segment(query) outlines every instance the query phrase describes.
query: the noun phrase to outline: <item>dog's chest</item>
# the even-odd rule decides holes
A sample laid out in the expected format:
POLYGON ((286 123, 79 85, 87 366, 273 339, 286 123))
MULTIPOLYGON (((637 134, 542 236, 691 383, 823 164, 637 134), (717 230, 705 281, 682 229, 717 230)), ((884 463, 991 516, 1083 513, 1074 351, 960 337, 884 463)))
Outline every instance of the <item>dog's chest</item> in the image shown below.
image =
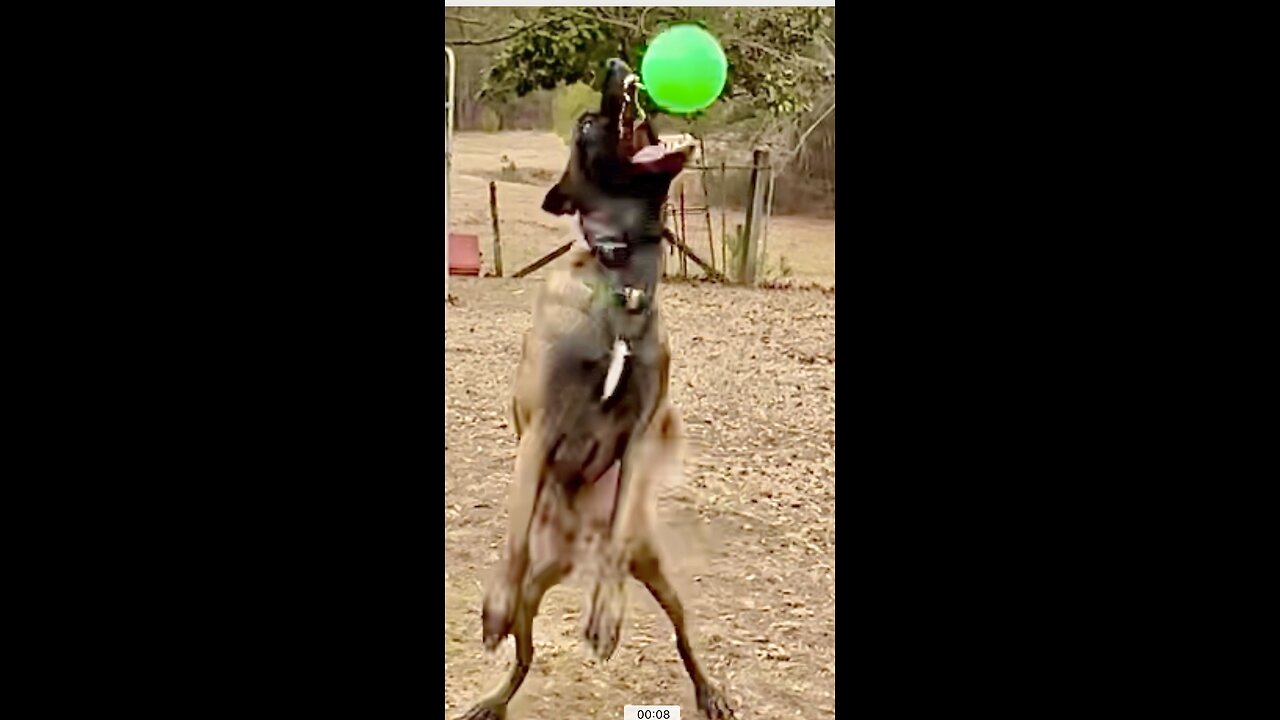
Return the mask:
POLYGON ((651 340, 659 338, 661 321, 653 279, 646 276, 632 286, 628 281, 633 279, 601 268, 588 252, 578 252, 572 259, 570 269, 553 274, 549 279, 535 313, 535 326, 548 345, 569 349, 583 360, 603 360, 606 366, 615 355, 615 343, 619 338, 627 341, 628 357, 642 364, 652 363, 655 359, 651 340), (625 295, 616 295, 617 288, 627 288, 625 295), (643 310, 635 309, 642 304, 643 310))
POLYGON ((575 566, 590 567, 599 554, 611 524, 620 486, 620 463, 616 462, 602 475, 593 481, 577 483, 571 486, 550 484, 539 494, 532 532, 536 555, 562 555, 567 553, 575 566))

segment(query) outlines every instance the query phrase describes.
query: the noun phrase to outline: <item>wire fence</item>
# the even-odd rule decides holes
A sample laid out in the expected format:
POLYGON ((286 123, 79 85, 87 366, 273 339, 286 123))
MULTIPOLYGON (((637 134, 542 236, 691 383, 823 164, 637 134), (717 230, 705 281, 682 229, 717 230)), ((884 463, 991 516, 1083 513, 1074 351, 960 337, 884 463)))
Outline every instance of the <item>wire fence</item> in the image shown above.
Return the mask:
POLYGON ((673 262, 668 263, 667 274, 689 277, 691 271, 722 280, 741 280, 752 222, 760 224, 753 258, 757 263, 764 257, 773 192, 773 168, 767 164, 739 164, 722 162, 717 164, 698 163, 687 165, 672 186, 665 209, 665 224, 676 240, 671 250, 673 262), (756 200, 756 213, 752 212, 753 192, 762 196, 756 200))

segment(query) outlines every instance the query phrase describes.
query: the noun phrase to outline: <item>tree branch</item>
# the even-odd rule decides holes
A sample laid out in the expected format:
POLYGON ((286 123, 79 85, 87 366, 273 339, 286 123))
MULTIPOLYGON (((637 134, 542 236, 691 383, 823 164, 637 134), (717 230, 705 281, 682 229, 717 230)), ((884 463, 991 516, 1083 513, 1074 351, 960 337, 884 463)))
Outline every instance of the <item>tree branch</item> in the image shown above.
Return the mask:
POLYGON ((447 13, 443 16, 448 20, 453 20, 462 23, 477 25, 483 25, 488 24, 483 21, 473 19, 457 15, 453 15, 447 13))
POLYGON ((643 34, 644 32, 642 28, 632 23, 614 19, 603 15, 595 15, 581 11, 581 10, 574 8, 571 13, 578 16, 598 22, 602 22, 630 29, 638 33, 643 34))
POLYGON ((523 25, 506 34, 497 37, 478 40, 456 39, 445 38, 445 43, 449 45, 464 46, 477 46, 494 44, 508 40, 536 27, 548 24, 561 18, 558 16, 551 16, 529 24, 523 25))
POLYGON ((747 40, 740 38, 736 38, 732 41, 736 44, 757 49, 784 61, 792 61, 797 60, 804 61, 828 70, 828 65, 818 60, 801 55, 795 54, 789 56, 769 47, 747 40))
POLYGON ((796 145, 788 154, 788 162, 797 155, 810 135, 835 109, 836 103, 833 101, 829 108, 812 124, 801 135, 796 145))
POLYGON ((651 11, 656 11, 653 23, 659 23, 665 20, 674 20, 689 19, 681 17, 681 8, 669 6, 654 6, 645 6, 640 18, 640 24, 642 33, 647 36, 651 33, 649 22, 646 18, 651 11))

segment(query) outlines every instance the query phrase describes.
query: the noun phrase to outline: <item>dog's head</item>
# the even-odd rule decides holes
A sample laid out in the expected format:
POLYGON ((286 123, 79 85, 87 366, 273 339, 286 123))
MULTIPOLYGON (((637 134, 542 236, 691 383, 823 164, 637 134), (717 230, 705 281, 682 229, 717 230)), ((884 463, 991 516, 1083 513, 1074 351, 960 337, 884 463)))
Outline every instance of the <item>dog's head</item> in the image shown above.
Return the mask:
POLYGON ((568 165, 560 181, 547 193, 542 206, 545 211, 555 214, 589 213, 605 198, 660 199, 665 197, 671 182, 691 156, 692 148, 681 145, 665 145, 659 142, 657 133, 648 119, 642 118, 636 96, 639 90, 638 79, 626 63, 618 59, 608 61, 602 82, 600 109, 583 113, 574 127, 568 165))

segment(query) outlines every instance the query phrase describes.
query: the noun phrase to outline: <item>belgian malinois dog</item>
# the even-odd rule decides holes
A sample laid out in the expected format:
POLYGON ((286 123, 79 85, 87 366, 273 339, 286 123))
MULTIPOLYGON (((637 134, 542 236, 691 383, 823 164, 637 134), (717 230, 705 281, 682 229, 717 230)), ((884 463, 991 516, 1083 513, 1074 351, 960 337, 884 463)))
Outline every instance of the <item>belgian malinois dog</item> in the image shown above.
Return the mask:
POLYGON ((576 570, 586 575, 590 587, 583 628, 585 640, 599 658, 607 661, 618 645, 625 601, 625 581, 633 576, 649 590, 674 625, 678 652, 694 686, 698 707, 707 718, 722 720, 734 717, 730 704, 694 657, 680 600, 668 578, 651 530, 660 478, 680 469, 682 426, 679 414, 668 400, 670 352, 655 293, 662 270, 662 208, 668 189, 694 150, 691 144, 662 145, 636 102, 637 78, 623 61, 609 60, 603 81, 600 111, 583 113, 575 127, 568 166, 559 182, 545 196, 543 210, 579 219, 583 242, 548 279, 536 303, 533 326, 525 336, 517 373, 512 407, 519 444, 509 502, 509 523, 504 552, 485 596, 482 613, 484 647, 493 650, 509 633, 515 637, 516 661, 505 680, 462 716, 466 720, 499 720, 530 669, 533 654, 532 623, 545 592, 576 570))

